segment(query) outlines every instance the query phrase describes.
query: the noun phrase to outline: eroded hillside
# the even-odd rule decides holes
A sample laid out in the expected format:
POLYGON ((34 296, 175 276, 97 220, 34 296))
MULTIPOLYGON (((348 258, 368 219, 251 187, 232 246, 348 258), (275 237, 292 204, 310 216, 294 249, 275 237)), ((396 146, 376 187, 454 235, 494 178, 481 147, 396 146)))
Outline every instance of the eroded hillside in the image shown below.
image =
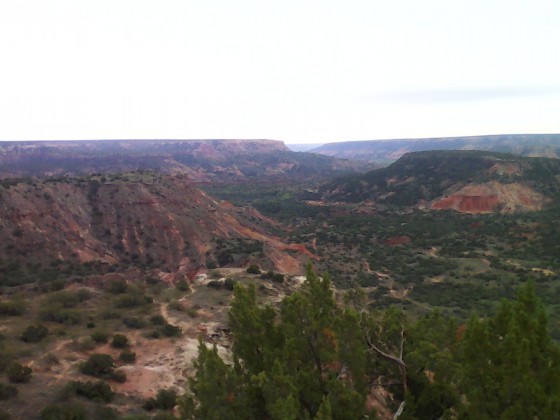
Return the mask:
POLYGON ((361 176, 353 176, 336 180, 322 188, 324 200, 351 202, 372 202, 376 207, 404 206, 436 209, 452 209, 457 211, 473 213, 500 212, 506 213, 541 210, 558 202, 560 195, 560 160, 543 158, 524 158, 511 155, 477 151, 433 151, 406 154, 395 163, 386 168, 375 170, 361 176))
POLYGON ((273 232, 280 232, 278 225, 252 208, 240 208, 212 198, 192 185, 185 175, 164 176, 142 173, 104 177, 68 178, 54 180, 5 183, 0 189, 0 263, 3 284, 17 283, 22 278, 45 274, 45 270, 69 270, 94 266, 104 272, 134 267, 172 272, 180 271, 192 277, 198 271, 205 268, 258 261, 262 265, 285 272, 299 272, 302 262, 310 256, 307 250, 285 251, 294 248, 294 244, 283 243, 273 232))

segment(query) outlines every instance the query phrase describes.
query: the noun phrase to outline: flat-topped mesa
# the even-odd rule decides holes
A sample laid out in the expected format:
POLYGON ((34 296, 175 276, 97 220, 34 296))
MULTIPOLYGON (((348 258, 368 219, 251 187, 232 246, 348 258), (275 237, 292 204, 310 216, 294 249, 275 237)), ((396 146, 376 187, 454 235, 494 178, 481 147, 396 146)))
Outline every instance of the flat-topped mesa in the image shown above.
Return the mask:
POLYGON ((436 150, 481 150, 508 153, 523 156, 560 158, 560 134, 507 134, 505 135, 491 135, 452 137, 395 139, 381 140, 351 141, 325 144, 309 151, 325 155, 342 158, 366 160, 386 164, 392 163, 408 152, 414 152, 436 150))
POLYGON ((292 152, 282 141, 263 139, 211 139, 207 140, 104 140, 5 142, 0 143, 0 179, 18 177, 69 176, 98 173, 114 173, 146 170, 164 173, 187 173, 193 181, 223 181, 227 182, 250 180, 298 180, 329 177, 333 175, 361 172, 371 169, 371 165, 364 162, 350 161, 313 154, 292 152))

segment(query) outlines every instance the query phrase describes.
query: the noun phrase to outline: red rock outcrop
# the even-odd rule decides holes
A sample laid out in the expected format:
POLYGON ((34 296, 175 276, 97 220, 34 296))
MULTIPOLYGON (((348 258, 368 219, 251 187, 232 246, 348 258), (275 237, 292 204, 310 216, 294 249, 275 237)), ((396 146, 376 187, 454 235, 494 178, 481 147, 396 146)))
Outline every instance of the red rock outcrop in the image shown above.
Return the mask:
POLYGON ((483 184, 477 184, 469 185, 459 190, 444 197, 434 200, 431 204, 431 208, 435 210, 451 209, 459 212, 470 213, 489 213, 498 211, 502 213, 509 213, 542 210, 543 206, 550 200, 540 193, 526 186, 517 183, 505 184, 493 181, 483 184))

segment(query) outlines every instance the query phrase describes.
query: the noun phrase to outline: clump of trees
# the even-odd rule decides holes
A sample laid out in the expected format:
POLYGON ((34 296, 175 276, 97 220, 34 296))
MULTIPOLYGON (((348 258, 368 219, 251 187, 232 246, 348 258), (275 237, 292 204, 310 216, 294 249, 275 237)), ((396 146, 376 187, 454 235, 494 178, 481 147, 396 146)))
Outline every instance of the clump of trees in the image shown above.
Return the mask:
POLYGON ((184 418, 280 419, 291 418, 362 418, 376 415, 368 402, 380 388, 390 391, 392 398, 388 403, 395 416, 408 419, 443 418, 553 418, 560 410, 560 350, 548 334, 546 312, 536 297, 532 284, 521 286, 516 301, 504 301, 494 317, 485 319, 474 317, 463 327, 435 310, 417 321, 408 320, 402 310, 391 308, 382 312, 367 311, 363 296, 358 292, 349 293, 344 304, 336 300, 328 276, 320 278, 309 268, 308 280, 299 291, 285 298, 279 309, 258 305, 255 287, 236 285, 229 321, 233 337, 233 365, 228 365, 219 357, 216 346, 210 348, 201 341, 195 366, 198 370, 190 385, 190 393, 180 400, 184 418))

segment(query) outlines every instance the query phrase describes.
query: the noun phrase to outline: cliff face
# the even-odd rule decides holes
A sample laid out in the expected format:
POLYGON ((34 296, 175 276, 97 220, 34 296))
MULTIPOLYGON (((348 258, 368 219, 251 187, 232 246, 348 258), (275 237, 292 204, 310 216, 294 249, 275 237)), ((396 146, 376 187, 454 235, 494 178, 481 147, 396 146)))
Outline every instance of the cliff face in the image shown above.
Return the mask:
POLYGON ((362 162, 354 162, 312 154, 291 152, 281 141, 263 140, 108 140, 98 141, 0 142, 0 178, 39 176, 58 176, 100 173, 115 173, 142 170, 149 170, 165 173, 181 173, 188 174, 191 180, 200 182, 215 181, 232 181, 318 178, 332 175, 369 170, 370 166, 362 162))
POLYGON ((282 271, 299 272, 304 257, 283 252, 289 246, 267 232, 276 227, 254 210, 248 211, 214 199, 191 185, 184 175, 162 176, 139 178, 136 173, 128 177, 68 179, 64 181, 19 183, 0 189, 0 260, 25 264, 38 263, 44 266, 59 260, 78 264, 96 262, 108 265, 129 265, 173 271, 193 272, 209 264, 229 264, 236 257, 248 259, 251 253, 261 256, 264 263, 282 271))

